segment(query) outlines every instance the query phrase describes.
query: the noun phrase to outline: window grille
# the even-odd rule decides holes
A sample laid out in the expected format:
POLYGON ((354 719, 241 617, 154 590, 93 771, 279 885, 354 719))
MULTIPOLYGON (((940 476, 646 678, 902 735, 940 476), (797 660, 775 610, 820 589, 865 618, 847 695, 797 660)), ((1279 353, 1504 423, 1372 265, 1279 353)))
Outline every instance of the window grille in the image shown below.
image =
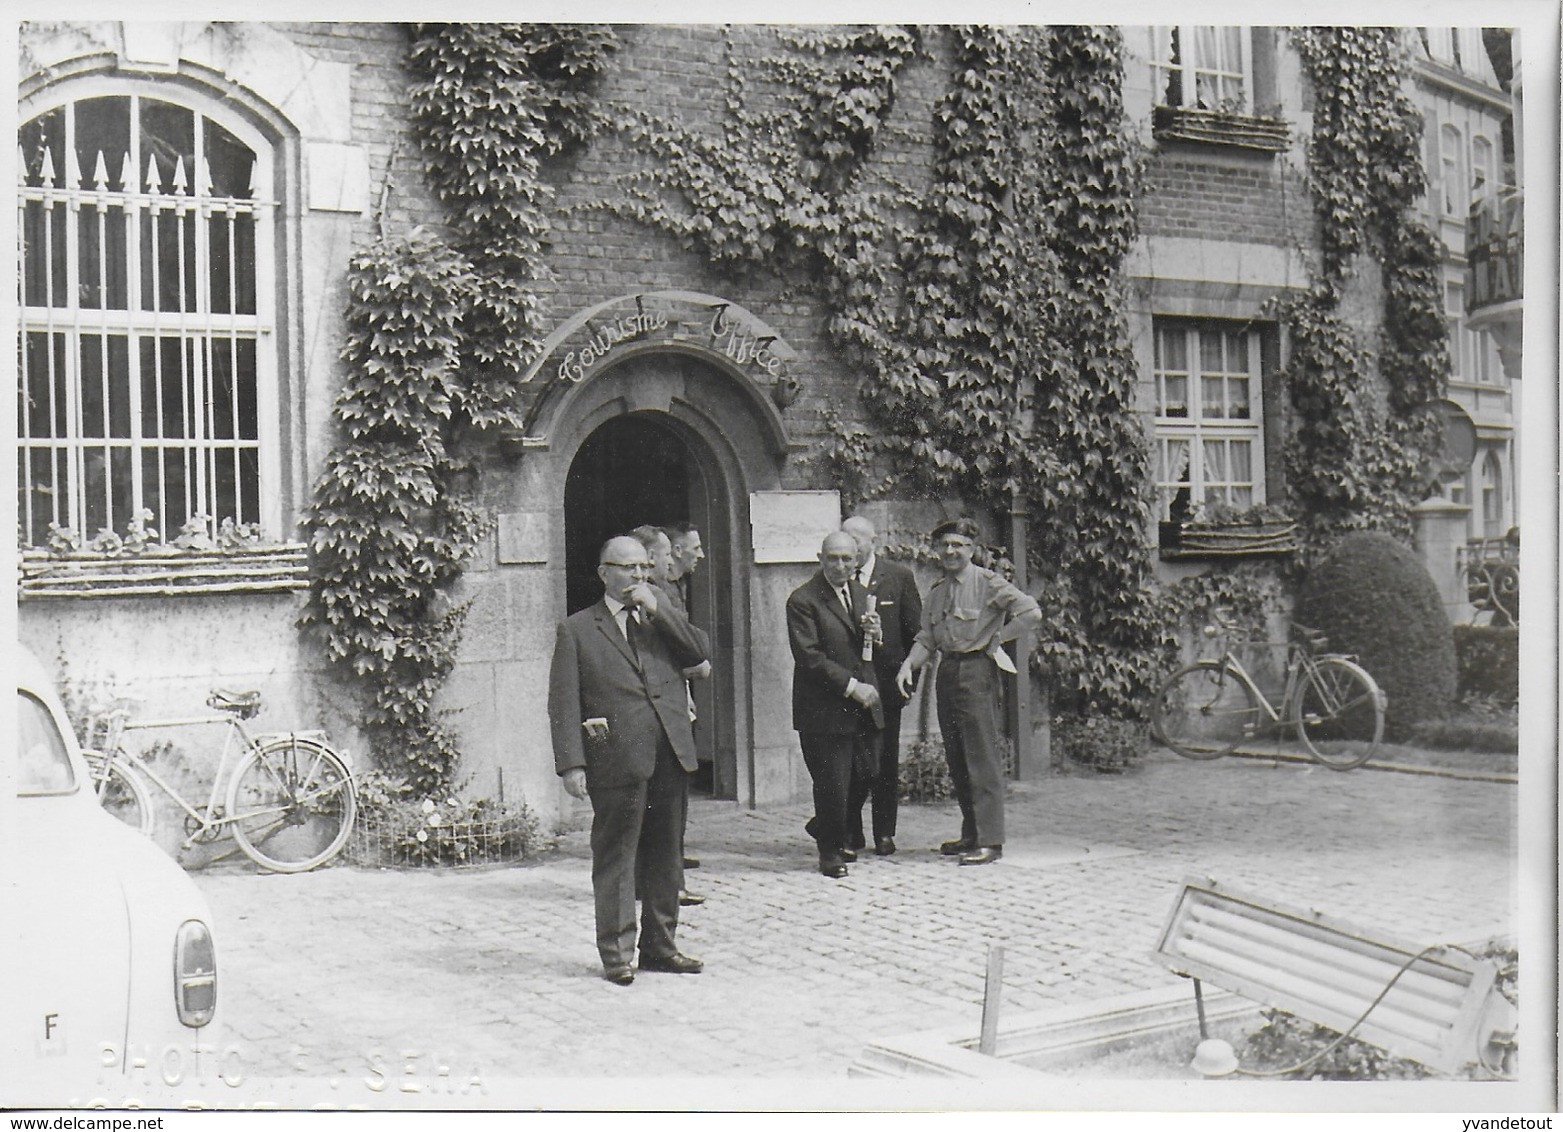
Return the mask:
POLYGON ((1211 505, 1242 510, 1264 502, 1259 332, 1220 324, 1157 320, 1154 335, 1154 379, 1156 391, 1156 469, 1159 516, 1162 521, 1187 519, 1211 505))
POLYGON ((272 183, 271 150, 244 126, 159 96, 139 92, 77 99, 38 114, 19 130, 19 519, 24 545, 46 543, 53 523, 91 537, 104 527, 124 533, 140 517, 167 539, 197 515, 213 534, 221 522, 273 523, 276 365, 273 326, 273 252, 276 203, 261 196, 272 183))

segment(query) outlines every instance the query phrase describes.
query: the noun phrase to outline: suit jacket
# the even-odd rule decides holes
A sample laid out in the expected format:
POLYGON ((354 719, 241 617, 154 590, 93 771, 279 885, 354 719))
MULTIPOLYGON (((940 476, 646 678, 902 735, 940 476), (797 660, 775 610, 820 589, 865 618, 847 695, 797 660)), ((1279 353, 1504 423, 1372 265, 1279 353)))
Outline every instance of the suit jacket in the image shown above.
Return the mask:
POLYGON ((705 661, 705 652, 686 618, 665 599, 640 628, 639 664, 604 600, 567 618, 559 625, 551 668, 548 707, 557 774, 576 767, 585 767, 588 788, 629 785, 649 780, 655 768, 658 732, 664 733, 680 763, 692 773, 698 764, 681 669, 705 661), (587 741, 582 722, 599 717, 609 721, 606 739, 587 741))
POLYGON ((883 726, 882 709, 866 709, 845 695, 851 679, 879 686, 873 667, 860 661, 863 638, 859 618, 866 610, 867 592, 855 579, 850 582, 854 611, 850 616, 820 571, 789 596, 786 607, 789 641, 794 661, 792 699, 794 728, 803 733, 850 734, 883 726))
MULTIPOLYGON (((663 597, 667 598, 672 606, 688 621, 687 605, 678 582, 665 582, 654 580, 652 583, 663 597)), ((705 656, 710 657, 709 636, 706 631, 690 622, 690 630, 705 656)))
POLYGON ((873 569, 867 589, 874 595, 882 626, 883 639, 875 652, 875 666, 883 688, 893 688, 895 677, 921 627, 922 603, 913 571, 905 565, 891 561, 876 553, 873 569))

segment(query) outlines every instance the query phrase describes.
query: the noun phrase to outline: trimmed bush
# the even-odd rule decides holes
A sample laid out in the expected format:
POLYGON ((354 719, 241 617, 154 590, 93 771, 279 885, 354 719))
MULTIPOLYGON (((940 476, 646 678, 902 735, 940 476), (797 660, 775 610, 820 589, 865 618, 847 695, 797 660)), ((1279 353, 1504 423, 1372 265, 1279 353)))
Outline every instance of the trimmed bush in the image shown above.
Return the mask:
POLYGON ((1297 600, 1295 619, 1328 635, 1331 650, 1354 654, 1387 695, 1386 738, 1404 738, 1417 723, 1444 717, 1455 698, 1455 656, 1453 631, 1436 585, 1416 553, 1389 536, 1373 532, 1348 534, 1305 580, 1297 600))
POLYGON ((1461 697, 1487 697, 1503 704, 1518 703, 1519 655, 1519 632, 1518 627, 1457 625, 1453 631, 1457 663, 1457 686, 1461 697))
POLYGON ((1055 751, 1062 752, 1070 762, 1093 769, 1100 773, 1121 773, 1139 763, 1149 743, 1145 725, 1127 721, 1093 716, 1083 717, 1061 716, 1054 718, 1052 726, 1052 743, 1055 751))

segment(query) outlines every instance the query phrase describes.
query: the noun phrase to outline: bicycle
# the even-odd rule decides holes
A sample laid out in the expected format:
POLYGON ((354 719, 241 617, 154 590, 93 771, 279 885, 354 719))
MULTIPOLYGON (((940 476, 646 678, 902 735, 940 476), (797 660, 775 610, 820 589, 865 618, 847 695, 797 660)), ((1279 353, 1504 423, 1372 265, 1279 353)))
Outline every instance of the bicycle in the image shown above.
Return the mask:
POLYGON ((356 814, 356 790, 350 766, 317 732, 252 733, 244 724, 261 710, 260 693, 217 690, 205 701, 217 714, 171 719, 133 720, 134 697, 120 696, 89 727, 89 741, 102 736, 102 749, 84 749, 99 802, 121 821, 151 836, 155 817, 148 781, 163 791, 187 814, 185 848, 231 833, 242 852, 265 869, 286 873, 307 871, 333 858, 348 841, 356 814), (122 739, 126 731, 217 724, 227 728, 221 757, 205 805, 198 809, 139 754, 125 750, 122 739))
POLYGON ((1341 772, 1361 765, 1371 757, 1382 737, 1386 698, 1372 677, 1349 655, 1323 652, 1328 642, 1322 633, 1293 623, 1292 629, 1300 640, 1261 643, 1261 647, 1286 648, 1285 683, 1279 707, 1271 702, 1228 645, 1233 632, 1241 628, 1217 611, 1203 631, 1208 638, 1221 638, 1221 657, 1199 660, 1176 671, 1161 687, 1152 711, 1151 730, 1155 739, 1182 756, 1203 761, 1220 757, 1269 731, 1278 742, 1286 726, 1292 727, 1312 760, 1341 772))

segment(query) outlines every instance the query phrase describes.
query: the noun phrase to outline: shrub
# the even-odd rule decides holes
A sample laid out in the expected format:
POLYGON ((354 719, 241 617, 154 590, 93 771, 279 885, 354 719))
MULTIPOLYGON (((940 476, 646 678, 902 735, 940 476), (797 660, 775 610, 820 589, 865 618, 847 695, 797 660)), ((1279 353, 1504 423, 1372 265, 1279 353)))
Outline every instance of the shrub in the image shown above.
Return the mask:
POLYGON ((1445 719, 1428 721, 1415 725, 1411 733, 1413 741, 1419 745, 1438 749, 1507 754, 1517 753, 1519 746, 1518 713, 1515 705, 1501 703, 1490 698, 1466 696, 1462 698, 1458 710, 1445 719))
POLYGON ((1148 741, 1145 726, 1128 721, 1094 716, 1063 716, 1054 718, 1052 726, 1052 741, 1054 748, 1072 762, 1089 767, 1101 773, 1119 773, 1137 764, 1144 754, 1148 741))
POLYGON ((1389 1080, 1422 1079, 1431 1076, 1430 1071, 1415 1062, 1395 1057, 1384 1050, 1355 1038, 1341 1039, 1337 1032, 1277 1009, 1264 1010, 1265 1025, 1248 1037, 1240 1058, 1243 1063, 1273 1072, 1281 1068, 1301 1067, 1288 1076, 1294 1079, 1325 1080, 1389 1080))
POLYGON ((544 848, 538 818, 525 804, 499 803, 486 798, 464 800, 458 797, 417 797, 405 780, 395 780, 372 770, 358 782, 359 812, 347 855, 357 863, 374 866, 408 867, 473 865, 531 857, 544 848))
POLYGON ((899 792, 902 801, 913 803, 930 803, 944 801, 954 796, 954 787, 949 775, 942 740, 931 736, 917 742, 908 750, 902 753, 899 769, 899 792))
POLYGON ((1297 600, 1296 620, 1328 635, 1331 650, 1354 654, 1387 695, 1386 737, 1405 737, 1415 723, 1443 717, 1455 697, 1455 660, 1453 632, 1436 585, 1416 554, 1389 536, 1373 532, 1347 534, 1305 580, 1297 600))
POLYGON ((1482 696, 1507 704, 1518 703, 1519 657, 1519 631, 1517 627, 1458 625, 1452 630, 1457 661, 1457 688, 1462 697, 1482 696))

